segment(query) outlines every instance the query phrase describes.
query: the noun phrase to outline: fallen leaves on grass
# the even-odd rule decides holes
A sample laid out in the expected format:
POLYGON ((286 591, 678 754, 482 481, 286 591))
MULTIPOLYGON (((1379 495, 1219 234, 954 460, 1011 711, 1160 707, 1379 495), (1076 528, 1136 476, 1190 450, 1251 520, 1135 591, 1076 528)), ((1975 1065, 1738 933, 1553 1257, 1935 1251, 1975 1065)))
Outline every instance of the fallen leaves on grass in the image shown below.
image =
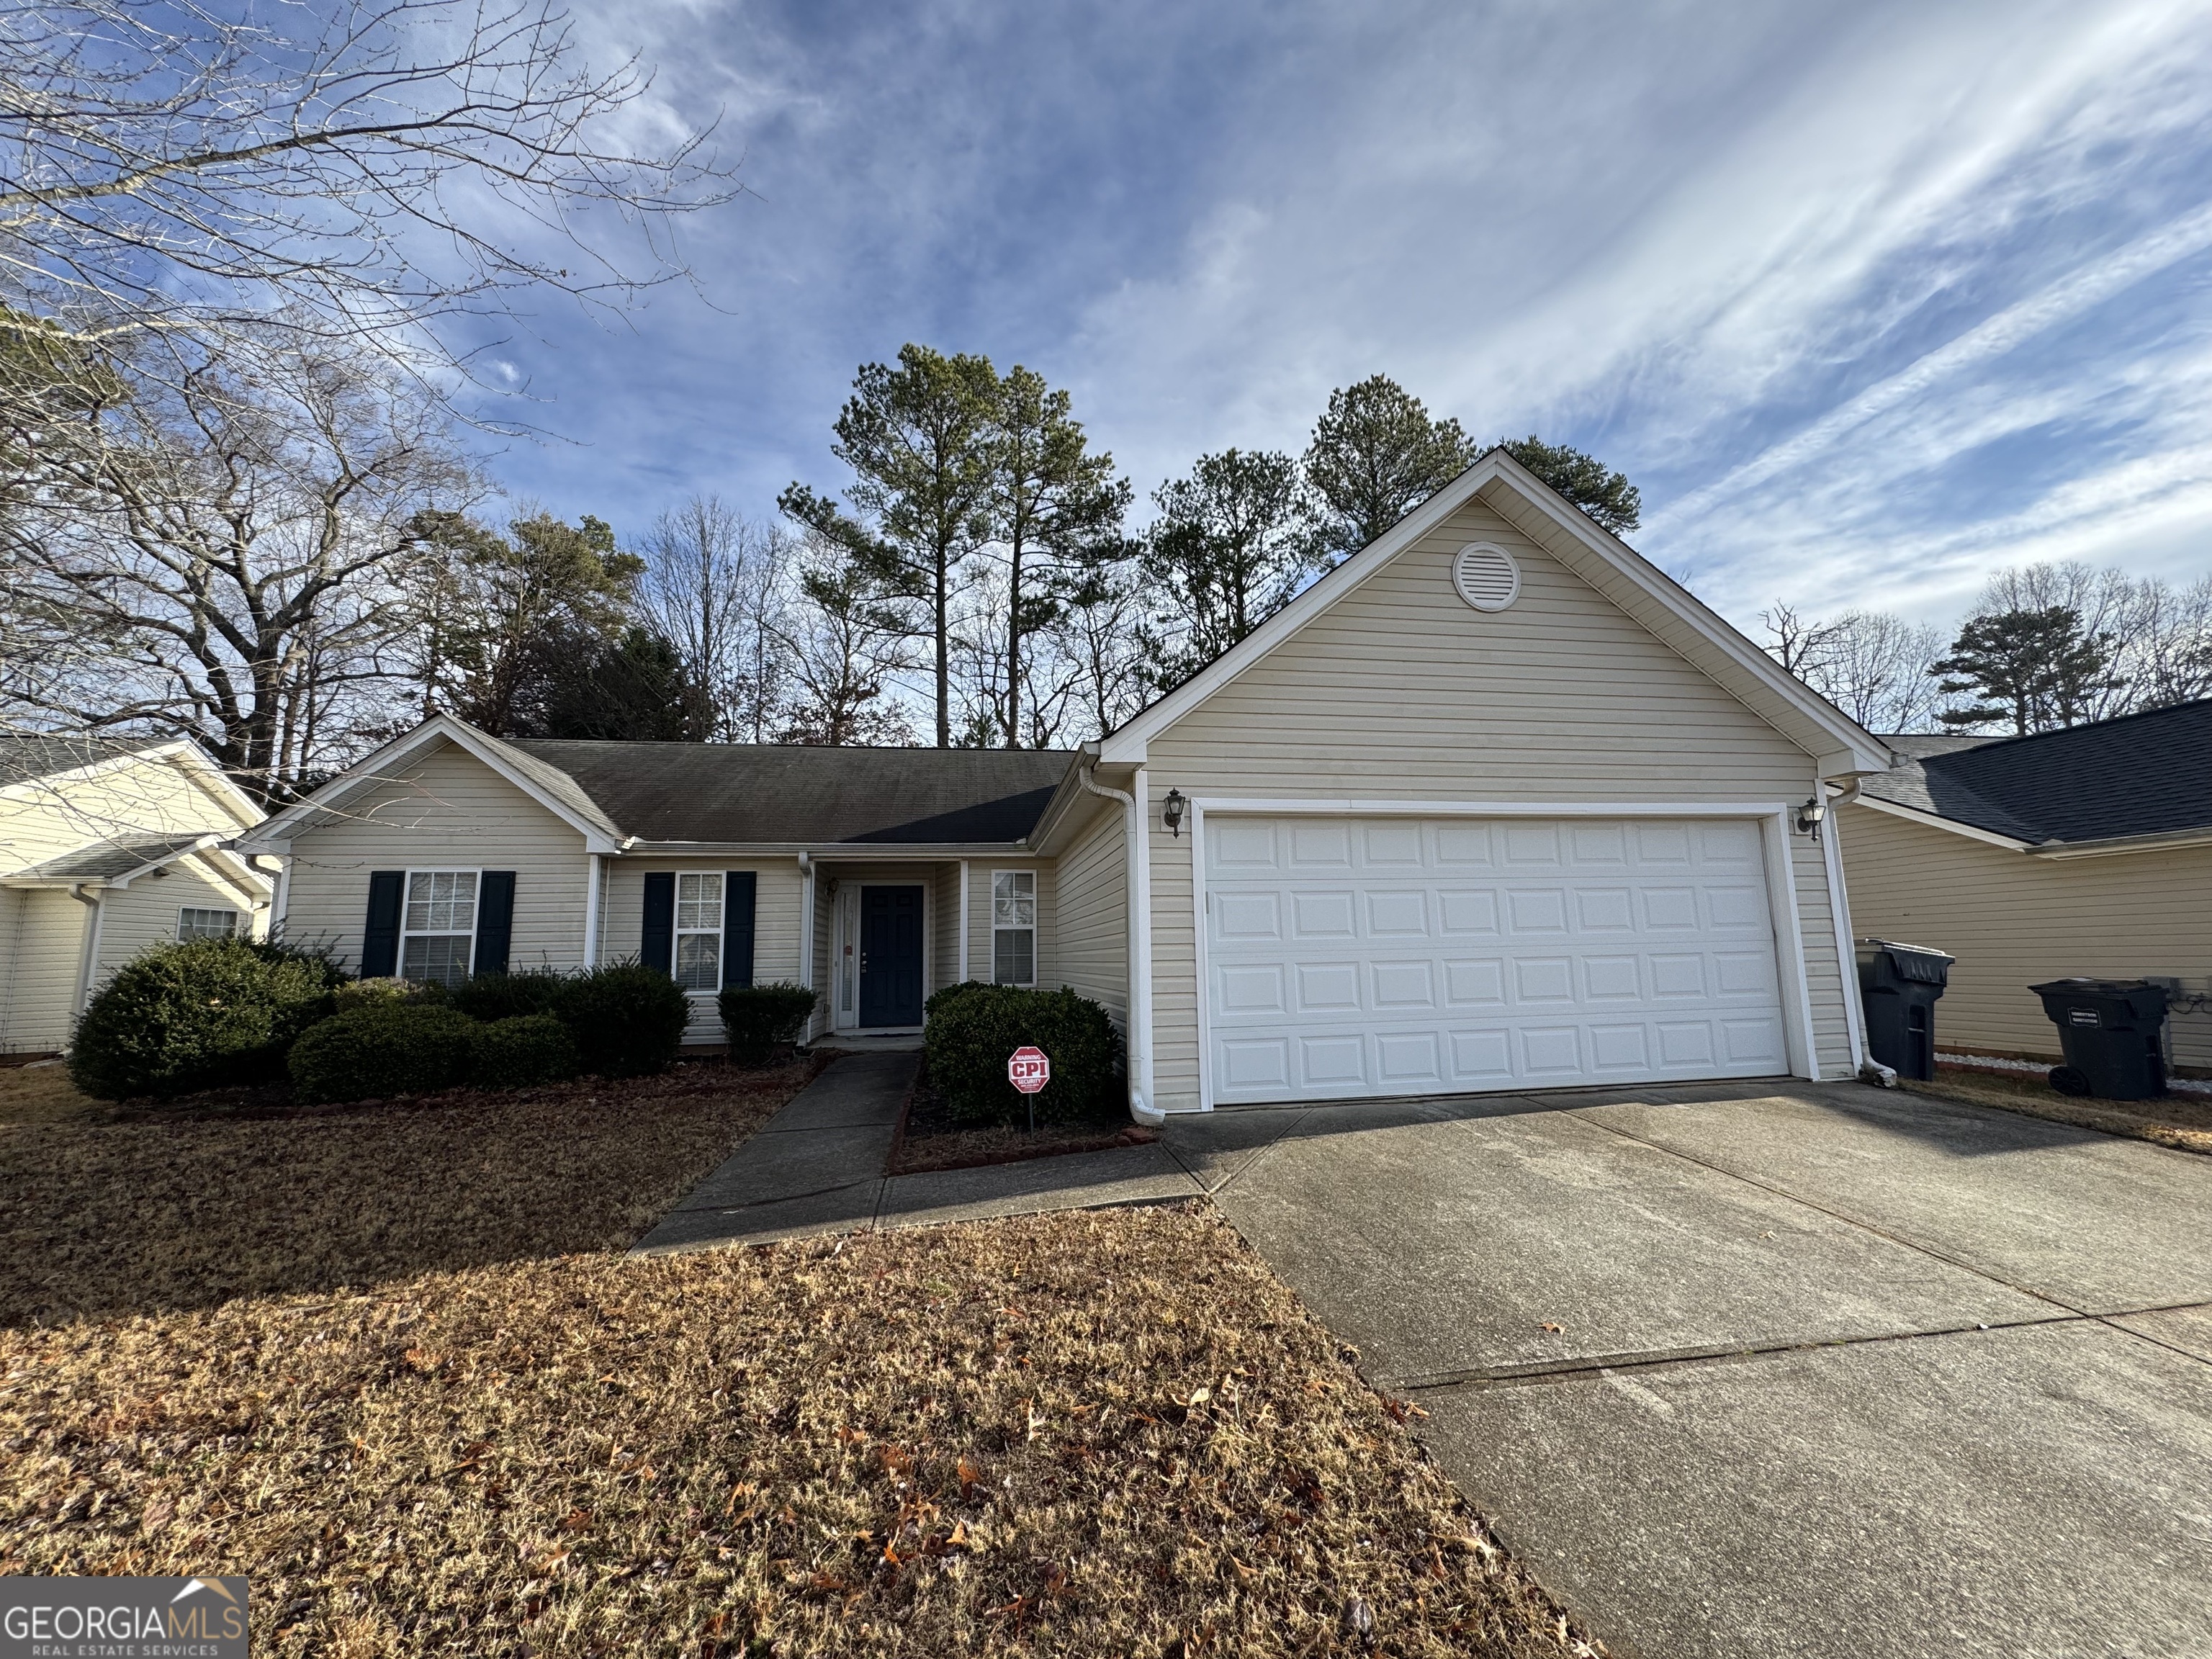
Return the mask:
POLYGON ((797 1091, 811 1074, 806 1063, 762 1073, 693 1061, 660 1077, 617 1082, 594 1079, 509 1093, 471 1091, 306 1115, 242 1118, 220 1108, 198 1116, 189 1103, 103 1121, 0 1121, 0 1325, 205 1305, 232 1297, 365 1285, 417 1273, 626 1245, 797 1091))
POLYGON ((244 1571, 253 1578, 254 1638, 273 1653, 860 1655, 1554 1655, 1582 1649, 1556 1608, 1501 1552, 1286 1289, 1212 1212, 1193 1207, 1066 1214, 653 1260, 570 1257, 422 1277, 372 1295, 259 1300, 122 1322, 0 1333, 0 1573, 244 1571))
POLYGON ((2039 1077, 2004 1075, 1942 1067, 1933 1080, 1902 1079, 1902 1089, 1936 1097, 2000 1109, 2202 1154, 2212 1154, 2212 1097, 2178 1092, 2161 1098, 2139 1102, 2119 1102, 2061 1096, 2039 1077))

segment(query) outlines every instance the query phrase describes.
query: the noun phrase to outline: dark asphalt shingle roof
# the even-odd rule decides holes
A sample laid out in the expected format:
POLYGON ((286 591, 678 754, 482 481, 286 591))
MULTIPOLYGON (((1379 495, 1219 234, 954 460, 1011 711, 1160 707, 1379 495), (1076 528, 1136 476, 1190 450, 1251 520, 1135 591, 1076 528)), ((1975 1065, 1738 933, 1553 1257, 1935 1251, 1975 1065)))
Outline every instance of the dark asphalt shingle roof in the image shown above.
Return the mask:
POLYGON ((76 734, 0 734, 0 787, 78 769, 152 747, 155 740, 118 741, 76 734))
POLYGON ((169 837, 97 842, 17 872, 18 878, 79 881, 112 880, 150 866, 161 864, 195 848, 209 836, 204 833, 169 837))
POLYGON ((2212 828, 2212 699, 2022 738, 2000 738, 1902 734, 1884 738, 1901 758, 1892 772, 1863 780, 1863 793, 2030 843, 2085 842, 2212 828))
POLYGON ((1074 757, 1073 751, 855 748, 534 739, 509 741, 505 746, 567 781, 584 802, 620 834, 651 842, 823 845, 839 842, 1015 842, 1032 830, 1074 757))

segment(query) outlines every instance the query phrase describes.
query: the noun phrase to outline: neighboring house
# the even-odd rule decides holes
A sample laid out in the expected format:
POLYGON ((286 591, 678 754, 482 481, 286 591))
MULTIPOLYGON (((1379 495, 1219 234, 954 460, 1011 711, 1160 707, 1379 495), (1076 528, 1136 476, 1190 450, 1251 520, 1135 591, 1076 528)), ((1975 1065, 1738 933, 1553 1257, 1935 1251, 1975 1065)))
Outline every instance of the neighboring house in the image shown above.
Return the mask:
POLYGON ((1894 770, 1863 780, 1862 797, 1840 816, 1850 909, 1857 933, 1934 947, 1958 957, 1936 1015, 1939 1049, 2056 1060, 2058 1037, 2028 985, 2064 976, 2176 979, 2181 993, 2169 1025, 2177 1066, 2212 1068, 2212 1016, 2203 1012, 2212 988, 2212 700, 2022 738, 1898 735, 1885 739, 1901 757, 1894 770))
POLYGON ((91 990, 148 945, 190 936, 264 933, 275 880, 224 845, 264 815, 196 746, 183 741, 105 740, 71 736, 0 736, 0 1054, 59 1051, 91 990))
POLYGON ((289 939, 323 941, 361 970, 427 976, 636 957, 668 968, 696 996, 695 1040, 714 1040, 716 984, 796 978, 824 994, 811 1035, 918 1030, 928 991, 967 977, 1073 988, 1105 1004, 1127 1036, 1133 1105, 1183 1111, 1234 1103, 1772 1075, 1852 1076, 1863 1045, 1833 841, 1808 833, 1823 782, 1888 768, 1890 753, 1675 584, 1500 453, 1493 453, 1181 688, 1081 753, 850 750, 495 740, 449 717, 432 720, 240 842, 289 860, 277 905, 289 939))

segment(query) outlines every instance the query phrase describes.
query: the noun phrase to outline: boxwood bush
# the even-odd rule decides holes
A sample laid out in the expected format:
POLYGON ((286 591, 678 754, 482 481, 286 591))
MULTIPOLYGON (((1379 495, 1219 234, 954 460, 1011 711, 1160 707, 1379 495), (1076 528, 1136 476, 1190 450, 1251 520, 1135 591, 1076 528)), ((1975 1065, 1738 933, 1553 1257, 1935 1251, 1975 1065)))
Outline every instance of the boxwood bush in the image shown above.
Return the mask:
POLYGON ((334 997, 335 1011, 342 1013, 359 1006, 401 1002, 446 1000, 445 987, 435 982, 416 981, 397 977, 376 977, 350 981, 337 987, 334 997))
POLYGON ((327 1103, 436 1091, 467 1080, 479 1025, 458 1011, 426 1000, 399 1000, 364 1004, 307 1029, 293 1046, 288 1063, 295 1093, 304 1103, 327 1103))
POLYGON ((1030 1044, 1042 1050, 1051 1061, 1052 1080, 1035 1098, 1036 1121, 1062 1122, 1111 1113, 1119 1103, 1121 1046, 1104 1007, 1065 988, 1055 992, 981 985, 952 987, 933 999, 924 1039, 929 1083, 943 1094, 953 1115, 972 1122, 1024 1122, 1030 1103, 1007 1081, 1006 1063, 1016 1048, 1030 1044))
POLYGON ((554 1012, 575 1038, 583 1072, 610 1078, 649 1075, 665 1070, 676 1060, 690 1013, 688 996, 666 973, 631 962, 597 968, 562 978, 554 1012))
POLYGON ((562 1081, 577 1076, 580 1064, 577 1045, 568 1028, 553 1015, 540 1012, 507 1018, 479 1024, 473 1033, 469 1080, 480 1088, 512 1089, 562 1081))
POLYGON ((749 987, 724 988, 718 996, 718 1006, 725 1029, 729 1059, 734 1063, 750 1066, 766 1065, 780 1045, 794 1041, 817 1005, 817 993, 796 983, 769 983, 749 987))
POLYGON ((72 1078, 86 1092, 106 1099, 173 1094, 218 1085, 264 1081, 283 1075, 286 1052, 301 1032, 330 1016, 343 973, 322 956, 263 942, 213 938, 155 946, 128 963, 94 995, 76 1024, 68 1060, 72 1078))
POLYGON ((449 1003, 474 1019, 489 1023, 532 1015, 556 1013, 565 985, 573 975, 549 968, 514 973, 491 973, 473 976, 449 993, 449 1003))

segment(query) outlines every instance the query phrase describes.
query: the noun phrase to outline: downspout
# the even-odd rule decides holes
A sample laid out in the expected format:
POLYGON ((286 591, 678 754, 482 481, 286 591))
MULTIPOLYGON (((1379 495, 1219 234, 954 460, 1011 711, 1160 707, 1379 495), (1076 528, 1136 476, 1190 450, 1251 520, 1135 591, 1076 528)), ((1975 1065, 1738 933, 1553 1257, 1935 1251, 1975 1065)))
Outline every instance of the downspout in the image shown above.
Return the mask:
POLYGON ((583 925, 582 965, 587 972, 599 965, 601 917, 602 854, 587 852, 587 885, 583 925))
POLYGON ((1133 794, 1097 783, 1091 768, 1085 768, 1078 775, 1086 792, 1120 803, 1124 807, 1127 870, 1128 988, 1127 1055, 1131 1116, 1140 1124, 1155 1127, 1165 1121, 1165 1114, 1151 1103, 1152 1012, 1149 887, 1142 810, 1133 794))
POLYGON ((70 886, 70 896, 87 907, 86 931, 82 963, 71 1019, 82 1014, 88 1001, 93 981, 96 974, 103 908, 103 890, 94 890, 88 896, 88 884, 79 883, 70 886))
MULTIPOLYGON (((1848 908, 1848 896, 1840 856, 1840 808, 1857 801, 1863 790, 1860 778, 1855 774, 1845 781, 1840 794, 1827 798, 1828 780, 1816 780, 1816 792, 1827 799, 1826 832, 1822 837, 1824 859, 1838 962, 1854 1075, 1868 1076, 1870 1063, 1866 1047, 1862 995, 1857 979, 1855 945, 1848 908)), ((1874 1079, 1887 1086, 1894 1086, 1894 1073, 1874 1079)), ((1887 1073, 1889 1068, 1875 1066, 1874 1071, 1887 1073)))
MULTIPOLYGON (((815 896, 814 865, 809 854, 802 850, 796 857, 802 885, 800 913, 799 982, 816 990, 814 968, 815 896)), ((806 1023, 805 1040, 810 1042, 815 1035, 823 999, 817 994, 816 1005, 806 1023)))

